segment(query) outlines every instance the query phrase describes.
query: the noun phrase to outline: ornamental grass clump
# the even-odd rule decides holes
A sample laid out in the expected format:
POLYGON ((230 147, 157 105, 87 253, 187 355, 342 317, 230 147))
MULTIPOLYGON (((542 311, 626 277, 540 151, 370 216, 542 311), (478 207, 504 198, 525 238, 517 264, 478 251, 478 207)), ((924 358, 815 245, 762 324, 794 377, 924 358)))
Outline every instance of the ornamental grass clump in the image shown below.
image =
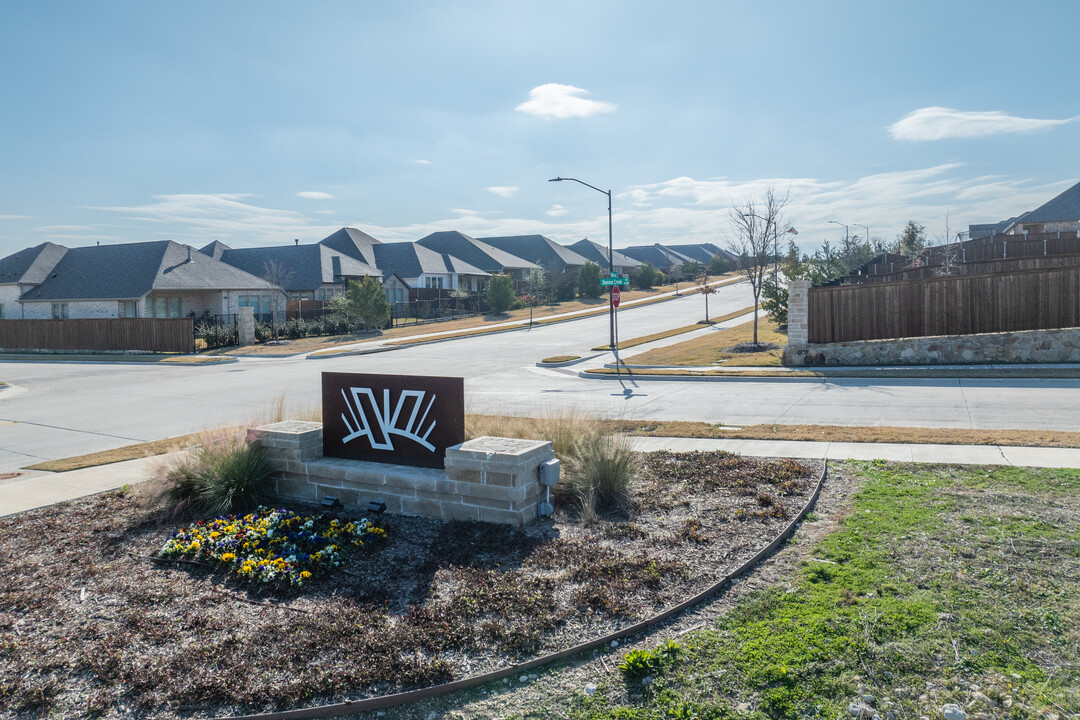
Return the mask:
POLYGON ((271 472, 265 449, 257 444, 251 443, 234 433, 205 433, 200 445, 167 470, 164 496, 174 503, 173 508, 178 514, 215 515, 231 512, 243 512, 256 508, 263 493, 263 484, 271 472))
POLYGON ((298 586, 342 564, 349 554, 364 545, 385 538, 385 530, 370 523, 367 519, 348 521, 325 515, 303 516, 286 509, 271 509, 260 506, 255 512, 243 516, 227 515, 205 521, 201 520, 172 534, 158 554, 164 558, 197 560, 227 569, 245 580, 298 586))
POLYGON ((606 434, 596 429, 591 429, 577 439, 574 451, 567 461, 566 481, 555 486, 558 500, 576 500, 582 508, 583 516, 591 515, 598 511, 622 506, 628 501, 630 485, 639 470, 639 460, 627 436, 606 434))

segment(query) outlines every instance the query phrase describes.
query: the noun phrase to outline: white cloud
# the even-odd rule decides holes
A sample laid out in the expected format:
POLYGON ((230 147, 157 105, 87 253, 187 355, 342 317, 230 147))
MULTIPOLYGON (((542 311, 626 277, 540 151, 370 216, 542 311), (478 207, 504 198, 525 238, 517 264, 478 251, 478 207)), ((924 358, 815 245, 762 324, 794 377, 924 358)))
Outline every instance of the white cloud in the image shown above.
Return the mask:
POLYGON ((613 112, 617 107, 612 103, 588 99, 580 96, 590 94, 585 90, 567 85, 555 83, 548 83, 532 89, 529 95, 529 100, 518 105, 515 110, 540 117, 561 119, 572 117, 582 117, 613 112))
POLYGON ((511 198, 520 188, 516 186, 492 186, 484 188, 488 191, 503 198, 511 198))
POLYGON ((82 225, 55 225, 51 226, 40 226, 32 229, 39 232, 68 232, 91 231, 95 230, 94 227, 82 225))
POLYGON ((418 165, 431 165, 431 161, 423 159, 412 159, 411 162, 418 165))
POLYGON ((314 191, 304 191, 296 193, 296 196, 301 198, 318 200, 325 199, 334 199, 333 195, 324 192, 314 191))
POLYGON ((0 215, 0 220, 17 220, 32 219, 33 216, 25 215, 9 214, 7 215, 0 215))
POLYGON ((166 228, 166 235, 175 238, 189 238, 194 242, 207 242, 213 239, 218 239, 238 247, 283 243, 298 237, 323 238, 341 226, 322 226, 315 224, 299 212, 259 207, 242 201, 249 196, 244 194, 173 194, 153 197, 150 203, 134 206, 92 207, 94 209, 124 215, 137 225, 143 223, 154 229, 166 228))
POLYGON ((568 211, 562 206, 558 204, 553 204, 551 208, 547 211, 546 215, 553 217, 559 217, 565 215, 568 211))
POLYGON ((327 215, 331 215, 335 214, 335 210, 313 210, 312 213, 317 214, 327 215))
POLYGON ((1045 119, 1025 118, 1008 115, 1000 111, 969 112, 934 106, 915 110, 887 128, 890 134, 895 139, 910 141, 930 141, 953 138, 974 138, 1000 134, 1031 132, 1046 129, 1076 121, 1080 116, 1067 119, 1045 119))

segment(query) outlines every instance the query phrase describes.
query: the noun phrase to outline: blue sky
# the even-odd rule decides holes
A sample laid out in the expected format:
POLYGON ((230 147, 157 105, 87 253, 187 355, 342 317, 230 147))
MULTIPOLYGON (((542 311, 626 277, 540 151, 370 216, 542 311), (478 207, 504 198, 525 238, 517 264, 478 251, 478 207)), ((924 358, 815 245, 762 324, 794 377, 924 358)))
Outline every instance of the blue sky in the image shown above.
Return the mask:
POLYGON ((548 177, 571 176, 614 192, 614 245, 727 241, 729 206, 774 185, 791 196, 787 212, 806 250, 844 233, 831 219, 891 241, 909 218, 925 224, 931 237, 944 235, 947 211, 953 235, 969 223, 996 221, 1035 207, 1080 179, 1080 124, 1074 61, 1080 2, 971 2, 557 2, 80 2, 0 3, 0 255, 48 240, 70 246, 166 239, 196 244, 219 240, 236 247, 318 240, 343 225, 359 227, 385 241, 415 240, 435 230, 457 229, 475 236, 542 233, 560 242, 606 239, 606 198, 575 183, 547 183, 548 177))

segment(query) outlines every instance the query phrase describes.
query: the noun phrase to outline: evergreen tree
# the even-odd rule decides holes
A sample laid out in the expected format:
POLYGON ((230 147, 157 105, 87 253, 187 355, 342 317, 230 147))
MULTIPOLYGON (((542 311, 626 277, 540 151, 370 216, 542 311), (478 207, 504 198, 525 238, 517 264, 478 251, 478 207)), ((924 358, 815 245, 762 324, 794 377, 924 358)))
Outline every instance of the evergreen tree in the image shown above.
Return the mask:
POLYGON ((598 264, 588 261, 583 266, 578 275, 578 291, 581 296, 592 297, 598 297, 602 294, 601 275, 601 270, 598 264))
POLYGON ((391 307, 382 284, 373 277, 368 276, 359 281, 352 280, 348 284, 344 293, 336 296, 329 303, 331 308, 342 315, 349 325, 364 330, 382 329, 390 321, 391 307))
POLYGON ((487 285, 486 299, 492 314, 500 314, 511 308, 515 301, 513 281, 509 275, 501 274, 492 276, 487 285))

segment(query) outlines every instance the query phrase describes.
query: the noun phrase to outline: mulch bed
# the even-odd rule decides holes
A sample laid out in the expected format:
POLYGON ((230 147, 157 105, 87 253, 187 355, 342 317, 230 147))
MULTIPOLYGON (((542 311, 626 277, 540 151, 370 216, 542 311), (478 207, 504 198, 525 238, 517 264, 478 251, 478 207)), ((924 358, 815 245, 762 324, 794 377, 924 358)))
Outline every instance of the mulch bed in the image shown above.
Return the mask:
POLYGON ((780 348, 778 344, 767 342, 760 342, 756 343, 750 342, 742 342, 722 349, 721 352, 739 354, 748 354, 776 350, 780 348))
POLYGON ((646 454, 628 502, 585 527, 572 507, 524 529, 403 517, 383 517, 387 541, 356 555, 335 575, 295 590, 251 585, 219 570, 188 563, 161 563, 148 559, 183 522, 171 518, 144 493, 113 493, 0 519, 0 563, 6 579, 0 590, 0 716, 49 714, 66 717, 208 717, 338 702, 466 677, 567 647, 652 615, 709 586, 771 540, 804 503, 821 467, 810 462, 753 460, 722 452, 677 454, 646 454))

